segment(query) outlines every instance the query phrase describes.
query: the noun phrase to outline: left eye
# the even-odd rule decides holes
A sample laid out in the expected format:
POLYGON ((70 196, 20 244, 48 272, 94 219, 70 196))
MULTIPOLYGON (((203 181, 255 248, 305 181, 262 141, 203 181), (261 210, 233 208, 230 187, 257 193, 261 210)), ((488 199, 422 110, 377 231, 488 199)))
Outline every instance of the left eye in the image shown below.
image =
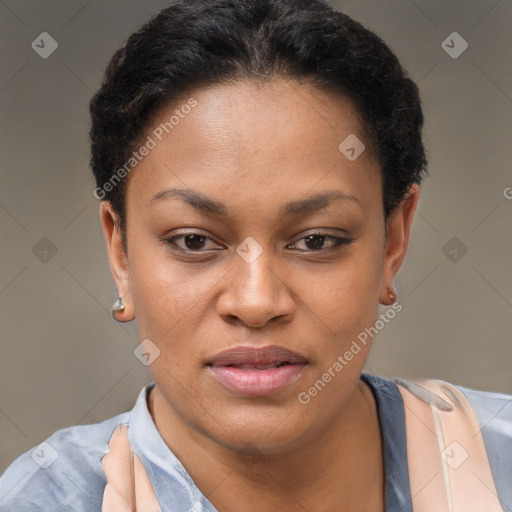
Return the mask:
MULTIPOLYGON (((299 242, 303 241, 307 248, 313 251, 317 251, 328 250, 334 249, 342 245, 348 245, 351 241, 350 239, 343 237, 338 237, 331 235, 323 233, 312 233, 300 239, 299 242), (329 247, 323 247, 326 240, 330 240, 331 242, 329 247)), ((297 242, 291 247, 297 246, 297 242)))

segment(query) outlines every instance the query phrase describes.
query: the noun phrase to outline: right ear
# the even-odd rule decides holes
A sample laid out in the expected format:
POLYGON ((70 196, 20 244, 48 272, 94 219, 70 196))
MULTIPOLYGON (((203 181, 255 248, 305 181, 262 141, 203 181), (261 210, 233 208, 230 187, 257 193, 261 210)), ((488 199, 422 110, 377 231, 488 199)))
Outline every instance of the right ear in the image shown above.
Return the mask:
POLYGON ((120 322, 129 322, 135 318, 135 314, 130 285, 128 259, 123 247, 119 221, 118 217, 114 211, 109 201, 102 201, 100 205, 100 219, 107 248, 111 271, 117 290, 118 296, 122 297, 125 305, 124 309, 115 313, 115 319, 120 322))

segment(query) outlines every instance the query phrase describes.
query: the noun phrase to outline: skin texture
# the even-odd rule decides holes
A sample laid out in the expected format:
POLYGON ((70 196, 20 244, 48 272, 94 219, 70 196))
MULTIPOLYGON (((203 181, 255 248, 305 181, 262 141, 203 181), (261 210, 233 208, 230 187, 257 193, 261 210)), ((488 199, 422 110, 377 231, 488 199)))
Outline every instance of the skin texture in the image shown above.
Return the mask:
MULTIPOLYGON (((381 438, 375 402, 370 390, 359 378, 372 343, 363 348, 306 406, 298 401, 299 392, 307 391, 350 346, 359 333, 376 322, 379 302, 388 304, 388 292, 406 254, 410 228, 419 197, 418 185, 412 186, 406 198, 389 220, 386 239, 380 169, 354 108, 348 100, 323 92, 311 85, 281 79, 261 86, 244 81, 207 87, 192 93, 198 105, 164 136, 130 175, 127 190, 127 256, 123 251, 115 214, 107 201, 101 204, 100 214, 114 279, 127 307, 116 316, 119 321, 137 319, 141 340, 150 339, 162 352, 149 367, 156 384, 149 400, 150 412, 165 442, 182 462, 200 489, 220 512, 276 510, 321 512, 335 510, 382 511, 384 507, 384 481, 381 438), (222 350, 242 344, 258 347, 273 344, 288 348, 309 360, 298 379, 277 394, 261 397, 243 397, 226 390, 212 377, 205 364, 222 350), (194 190, 224 205, 228 215, 222 216, 200 212, 177 197, 150 200, 161 191, 172 188, 194 190), (326 208, 298 216, 284 216, 281 211, 285 204, 335 189, 356 199, 333 200, 326 208), (351 133, 366 144, 366 150, 354 161, 349 161, 337 147, 351 133), (249 264, 235 250, 249 236, 256 240, 263 252, 249 264), (190 232, 213 237, 214 241, 177 239, 174 246, 163 239, 190 232), (334 239, 317 237, 309 242, 305 237, 319 231, 334 237, 347 237, 351 242, 333 249, 334 239)), ((160 111, 150 127, 166 121, 187 98, 160 111)))

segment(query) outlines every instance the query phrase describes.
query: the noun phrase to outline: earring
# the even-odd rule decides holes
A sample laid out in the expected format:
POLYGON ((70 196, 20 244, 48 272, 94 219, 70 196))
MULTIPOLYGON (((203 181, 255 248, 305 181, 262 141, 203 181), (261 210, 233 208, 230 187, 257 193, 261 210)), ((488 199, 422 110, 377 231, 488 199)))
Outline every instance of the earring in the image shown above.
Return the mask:
POLYGON ((112 307, 111 312, 113 319, 117 321, 116 317, 115 316, 116 313, 124 310, 125 308, 125 304, 123 298, 120 296, 118 296, 115 301, 112 307))
POLYGON ((390 303, 389 305, 391 305, 395 303, 397 298, 396 293, 394 289, 388 288, 388 296, 390 303))

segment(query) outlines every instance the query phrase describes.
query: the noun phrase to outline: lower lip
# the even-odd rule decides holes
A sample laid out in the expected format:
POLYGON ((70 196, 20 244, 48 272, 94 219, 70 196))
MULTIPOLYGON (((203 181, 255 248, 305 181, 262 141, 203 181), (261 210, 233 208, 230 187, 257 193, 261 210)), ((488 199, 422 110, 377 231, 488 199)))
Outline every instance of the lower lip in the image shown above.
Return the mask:
POLYGON ((264 396, 276 393, 285 388, 297 379, 305 366, 305 364, 290 364, 277 368, 273 368, 265 370, 256 370, 240 369, 235 367, 217 366, 211 366, 210 369, 215 378, 226 388, 234 393, 246 396, 264 396))

